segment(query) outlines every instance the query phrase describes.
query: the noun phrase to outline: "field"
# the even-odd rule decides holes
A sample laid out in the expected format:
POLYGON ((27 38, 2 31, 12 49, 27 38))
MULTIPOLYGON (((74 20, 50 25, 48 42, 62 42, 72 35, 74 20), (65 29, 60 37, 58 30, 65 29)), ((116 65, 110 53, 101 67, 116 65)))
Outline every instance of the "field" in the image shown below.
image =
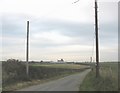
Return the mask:
POLYGON ((101 63, 100 66, 100 77, 98 78, 96 78, 95 67, 94 70, 89 73, 84 80, 82 84, 81 86, 80 84, 80 91, 118 91, 118 63, 111 63, 113 62, 109 63, 110 62, 106 63, 101 63))
POLYGON ((49 64, 45 64, 41 63, 43 64, 38 63, 38 64, 35 63, 29 64, 29 77, 27 77, 26 72, 26 67, 24 62, 17 61, 15 60, 11 60, 13 61, 3 62, 2 65, 2 79, 3 77, 2 85, 3 91, 10 90, 10 91, 12 90, 19 89, 23 87, 29 86, 30 85, 42 83, 50 80, 55 79, 68 75, 76 73, 83 71, 84 71, 84 70, 89 68, 90 67, 81 65, 73 64, 53 64, 47 63, 49 64))
POLYGON ((87 67, 85 65, 81 65, 71 64, 32 64, 31 66, 43 67, 56 68, 60 68, 73 69, 79 69, 87 67))

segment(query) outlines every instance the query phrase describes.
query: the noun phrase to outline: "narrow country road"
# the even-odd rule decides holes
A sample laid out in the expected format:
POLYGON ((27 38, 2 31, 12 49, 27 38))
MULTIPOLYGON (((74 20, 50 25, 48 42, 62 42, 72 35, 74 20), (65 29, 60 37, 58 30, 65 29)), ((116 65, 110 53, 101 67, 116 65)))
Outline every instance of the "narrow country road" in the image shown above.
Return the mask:
POLYGON ((31 86, 27 88, 19 90, 17 91, 79 91, 79 87, 82 82, 87 74, 90 70, 89 68, 88 70, 86 70, 77 74, 72 75, 61 78, 57 80, 51 81, 43 84, 31 86))

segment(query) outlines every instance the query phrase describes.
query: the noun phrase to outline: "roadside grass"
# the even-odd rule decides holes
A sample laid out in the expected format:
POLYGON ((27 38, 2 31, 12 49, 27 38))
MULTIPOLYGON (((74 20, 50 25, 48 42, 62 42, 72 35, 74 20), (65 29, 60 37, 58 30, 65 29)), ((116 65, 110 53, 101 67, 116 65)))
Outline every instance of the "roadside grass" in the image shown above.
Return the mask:
POLYGON ((1 61, 0 64, 0 93, 2 92, 2 70, 1 61))
POLYGON ((101 63, 100 66, 100 77, 96 78, 96 73, 95 68, 87 75, 83 82, 80 86, 79 90, 82 91, 118 91, 118 64, 116 63, 101 63))
POLYGON ((39 84, 50 81, 56 79, 69 75, 76 73, 78 73, 85 70, 89 68, 89 67, 80 68, 80 66, 77 70, 74 65, 72 66, 71 64, 71 68, 69 67, 70 68, 65 67, 68 65, 65 66, 61 64, 60 69, 59 66, 54 65, 54 68, 52 65, 51 67, 47 66, 34 66, 30 65, 29 68, 29 79, 26 75, 26 70, 25 63, 21 62, 16 62, 16 60, 13 62, 3 62, 2 67, 2 80, 3 78, 2 86, 3 84, 2 89, 4 91, 11 91, 16 90, 29 86, 39 84), (72 68, 73 66, 74 68, 74 69, 72 68))

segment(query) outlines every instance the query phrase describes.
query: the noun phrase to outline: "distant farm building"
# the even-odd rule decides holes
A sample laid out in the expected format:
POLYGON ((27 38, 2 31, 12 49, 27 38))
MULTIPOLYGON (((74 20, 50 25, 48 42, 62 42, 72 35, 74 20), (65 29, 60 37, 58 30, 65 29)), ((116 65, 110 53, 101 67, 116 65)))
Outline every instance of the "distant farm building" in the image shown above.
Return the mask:
POLYGON ((56 61, 59 62, 61 63, 65 61, 62 59, 56 61))

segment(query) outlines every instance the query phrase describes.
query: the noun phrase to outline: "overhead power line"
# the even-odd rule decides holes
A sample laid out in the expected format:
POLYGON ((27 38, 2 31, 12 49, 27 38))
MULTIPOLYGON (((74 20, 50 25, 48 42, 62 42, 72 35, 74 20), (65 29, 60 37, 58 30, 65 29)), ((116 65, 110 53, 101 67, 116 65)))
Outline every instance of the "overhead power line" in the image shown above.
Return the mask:
POLYGON ((73 2, 73 4, 79 2, 81 0, 76 0, 78 1, 73 2))

